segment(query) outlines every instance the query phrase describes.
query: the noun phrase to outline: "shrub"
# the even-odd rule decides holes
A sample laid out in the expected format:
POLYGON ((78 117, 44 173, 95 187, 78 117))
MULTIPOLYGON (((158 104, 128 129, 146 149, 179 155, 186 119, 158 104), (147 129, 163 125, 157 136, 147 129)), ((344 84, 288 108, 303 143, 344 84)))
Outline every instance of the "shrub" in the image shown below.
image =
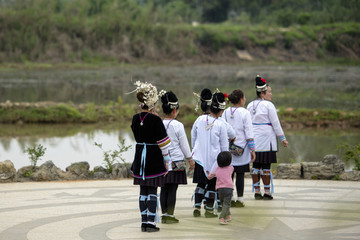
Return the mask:
POLYGON ((46 148, 44 148, 41 144, 37 144, 39 145, 32 147, 28 147, 25 149, 25 153, 27 153, 29 157, 31 162, 31 166, 35 169, 38 161, 39 161, 41 157, 45 154, 46 148))
POLYGON ((342 144, 337 148, 341 150, 341 155, 344 155, 346 163, 354 161, 355 167, 352 169, 360 171, 360 144, 355 145, 351 145, 347 143, 346 144, 342 144))
POLYGON ((118 150, 111 150, 105 151, 102 146, 103 145, 95 142, 95 146, 99 147, 103 152, 104 158, 104 163, 106 172, 111 173, 113 169, 113 164, 116 162, 120 162, 117 160, 121 160, 124 163, 126 164, 125 160, 122 156, 122 153, 127 151, 131 148, 130 144, 129 146, 125 146, 125 141, 123 138, 118 145, 118 150))

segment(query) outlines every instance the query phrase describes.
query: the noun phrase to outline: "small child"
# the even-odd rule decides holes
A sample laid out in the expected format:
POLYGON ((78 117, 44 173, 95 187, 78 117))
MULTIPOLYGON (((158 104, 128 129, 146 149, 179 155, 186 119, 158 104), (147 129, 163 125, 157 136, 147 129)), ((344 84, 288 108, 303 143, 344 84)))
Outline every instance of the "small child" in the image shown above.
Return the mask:
POLYGON ((216 167, 215 171, 208 176, 209 180, 215 177, 217 178, 216 183, 216 189, 218 193, 220 200, 222 204, 222 210, 220 214, 220 224, 224 225, 231 221, 230 212, 231 201, 233 193, 233 186, 232 175, 234 168, 230 165, 232 161, 232 154, 228 151, 223 151, 218 154, 217 159, 218 167, 216 167))

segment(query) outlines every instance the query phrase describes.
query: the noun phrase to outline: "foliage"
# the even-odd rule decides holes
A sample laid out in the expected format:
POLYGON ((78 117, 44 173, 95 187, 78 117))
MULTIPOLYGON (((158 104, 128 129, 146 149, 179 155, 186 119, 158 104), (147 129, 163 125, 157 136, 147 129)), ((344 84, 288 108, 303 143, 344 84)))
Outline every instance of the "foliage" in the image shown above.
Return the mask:
POLYGON ((339 147, 337 148, 341 150, 341 154, 343 154, 347 163, 349 162, 353 162, 355 165, 356 166, 352 169, 360 171, 360 144, 354 145, 350 145, 347 143, 339 146, 339 147))
POLYGON ((117 160, 121 160, 121 161, 126 164, 125 160, 122 156, 122 153, 128 151, 131 147, 131 145, 126 146, 125 144, 125 140, 121 138, 120 143, 119 145, 118 143, 118 149, 116 150, 111 150, 105 151, 102 146, 103 145, 95 142, 95 146, 99 147, 103 152, 104 157, 104 161, 105 169, 108 173, 111 173, 113 169, 113 164, 116 162, 120 162, 117 160))
MULTIPOLYGON (((347 39, 341 40, 339 36, 346 35, 351 37, 350 44, 354 50, 359 43, 355 41, 360 34, 358 23, 360 19, 360 0, 336 1, 338 0, 320 1, 303 0, 273 1, 255 0, 251 1, 239 0, 216 0, 212 1, 198 0, 176 0, 172 1, 156 0, 65 0, 61 1, 35 0, 30 1, 12 0, 2 0, 0 4, 0 61, 22 62, 26 63, 32 61, 44 62, 50 59, 57 63, 62 61, 92 63, 130 61, 132 57, 141 59, 145 57, 152 59, 163 55, 181 58, 185 58, 189 56, 197 56, 202 48, 213 48, 215 52, 227 47, 234 47, 241 50, 248 46, 246 35, 254 32, 258 25, 276 27, 288 27, 293 28, 304 27, 305 35, 313 41, 317 41, 319 36, 324 36, 323 48, 331 53, 337 53, 340 45, 336 41, 346 41, 341 44, 349 48, 347 39), (336 27, 322 28, 320 35, 314 28, 318 26, 338 24, 336 27), (191 27, 192 22, 201 22, 200 27, 191 27)), ((263 32, 267 35, 255 34, 258 44, 265 47, 273 47, 280 35, 271 35, 268 31, 263 32)), ((294 41, 298 38, 294 35, 284 35, 282 39, 286 48, 291 48, 294 41)))
POLYGON ((25 153, 27 153, 29 157, 31 162, 31 166, 35 169, 38 161, 39 161, 42 156, 44 156, 46 149, 40 144, 37 145, 33 147, 28 147, 25 149, 25 153))

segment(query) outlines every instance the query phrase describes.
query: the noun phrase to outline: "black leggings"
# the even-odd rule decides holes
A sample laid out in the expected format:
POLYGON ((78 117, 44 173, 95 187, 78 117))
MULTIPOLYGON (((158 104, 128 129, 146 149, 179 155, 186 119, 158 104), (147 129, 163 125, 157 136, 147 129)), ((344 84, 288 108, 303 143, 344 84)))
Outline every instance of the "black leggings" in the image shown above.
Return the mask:
POLYGON ((146 196, 150 194, 152 194, 156 195, 157 193, 157 187, 144 186, 140 186, 140 195, 142 195, 146 196))
POLYGON ((271 167, 271 163, 258 163, 254 162, 253 164, 253 168, 262 169, 270 169, 271 167))
POLYGON ((163 214, 167 213, 169 215, 173 215, 174 213, 175 206, 176 202, 176 197, 178 186, 178 184, 176 183, 168 183, 163 187, 161 187, 160 197, 160 201, 162 212, 163 214))
POLYGON ((214 205, 215 197, 214 193, 210 194, 209 193, 209 197, 205 197, 207 191, 215 192, 216 184, 216 178, 214 178, 210 180, 209 179, 207 184, 203 183, 199 183, 197 184, 197 188, 199 188, 204 189, 204 193, 202 194, 195 193, 195 206, 200 207, 204 198, 206 201, 206 209, 208 210, 212 210, 214 205))
POLYGON ((157 195, 156 197, 157 191, 157 187, 141 186, 140 186, 139 207, 139 208, 141 215, 142 223, 149 223, 155 224, 155 220, 157 205, 157 195))
MULTIPOLYGON (((236 173, 236 179, 235 183, 237 192, 237 196, 240 197, 242 197, 244 192, 244 173, 236 173)), ((232 175, 233 180, 234 178, 235 171, 232 175)))

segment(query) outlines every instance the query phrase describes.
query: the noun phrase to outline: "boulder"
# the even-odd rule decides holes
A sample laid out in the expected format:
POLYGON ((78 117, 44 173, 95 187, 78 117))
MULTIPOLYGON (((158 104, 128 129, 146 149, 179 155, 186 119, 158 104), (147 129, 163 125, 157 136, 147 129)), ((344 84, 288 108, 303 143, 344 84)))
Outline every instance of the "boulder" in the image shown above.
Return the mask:
POLYGON ((117 163, 113 165, 113 168, 112 173, 111 173, 113 178, 129 178, 131 174, 130 169, 130 164, 124 163, 117 163))
POLYGON ((301 173, 301 163, 280 163, 279 165, 278 163, 276 174, 274 174, 275 179, 276 178, 283 179, 298 179, 302 178, 301 173))
POLYGON ((90 166, 88 162, 78 162, 72 164, 66 168, 66 173, 65 178, 68 180, 87 179, 90 177, 90 171, 89 173, 90 166))
POLYGON ((110 177, 110 173, 108 173, 104 167, 100 166, 96 166, 95 168, 94 166, 94 170, 93 177, 95 179, 109 179, 110 177))
POLYGON ((16 181, 17 176, 16 174, 16 170, 13 163, 9 160, 4 160, 6 161, 0 162, 0 182, 2 183, 7 182, 11 182, 16 181))
POLYGON ((345 172, 341 174, 340 174, 339 178, 340 180, 351 181, 360 181, 360 171, 352 170, 354 171, 345 172))
POLYGON ((17 181, 21 182, 28 181, 32 181, 32 179, 30 178, 32 174, 36 172, 39 168, 40 167, 35 167, 35 168, 32 166, 27 166, 20 168, 17 172, 17 181))
POLYGON ((333 179, 340 175, 344 173, 345 165, 340 159, 338 159, 336 155, 326 155, 321 162, 304 162, 301 164, 302 166, 303 177, 306 179, 333 179))
POLYGON ((38 168, 34 173, 30 175, 30 178, 34 181, 46 181, 57 180, 61 180, 65 178, 65 172, 60 169, 61 168, 56 167, 52 161, 47 161, 38 168))

